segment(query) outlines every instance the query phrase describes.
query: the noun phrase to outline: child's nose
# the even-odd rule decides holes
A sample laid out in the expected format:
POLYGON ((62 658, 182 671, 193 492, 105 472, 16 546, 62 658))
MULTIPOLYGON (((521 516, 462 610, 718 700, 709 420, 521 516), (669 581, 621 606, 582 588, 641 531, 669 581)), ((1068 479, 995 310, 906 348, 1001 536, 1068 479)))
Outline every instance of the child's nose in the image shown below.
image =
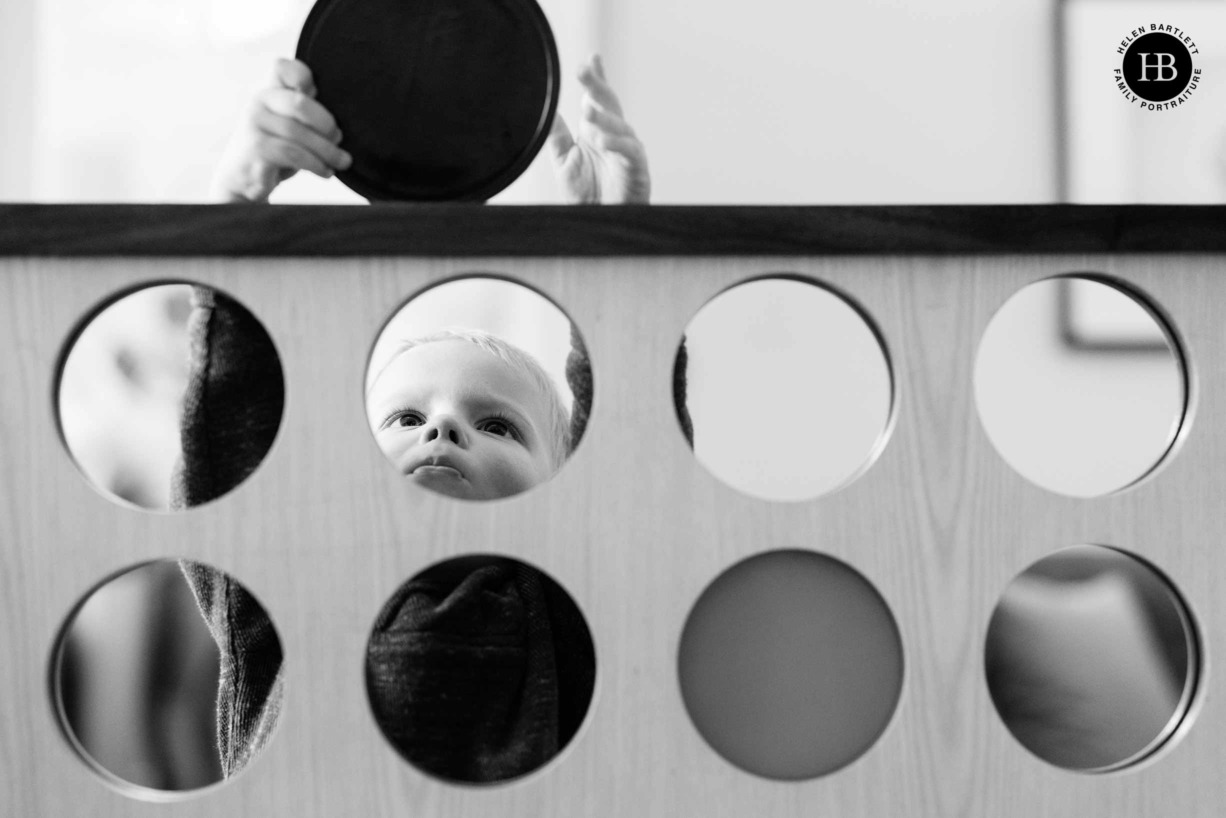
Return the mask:
POLYGON ((441 439, 448 441, 457 446, 464 447, 467 441, 461 426, 456 419, 449 415, 437 415, 427 423, 422 438, 426 443, 441 439))

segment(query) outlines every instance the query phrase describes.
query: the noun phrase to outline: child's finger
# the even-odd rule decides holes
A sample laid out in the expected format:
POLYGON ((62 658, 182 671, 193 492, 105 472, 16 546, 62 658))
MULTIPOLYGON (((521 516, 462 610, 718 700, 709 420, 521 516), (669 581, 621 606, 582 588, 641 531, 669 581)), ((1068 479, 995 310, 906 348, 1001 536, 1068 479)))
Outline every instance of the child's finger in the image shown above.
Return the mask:
POLYGON ((315 97, 317 92, 312 73, 306 64, 296 59, 278 58, 274 69, 275 83, 280 87, 301 92, 311 97, 315 97))
POLYGON ((578 78, 582 86, 600 106, 619 116, 623 116, 623 112, 618 98, 601 74, 597 73, 598 61, 593 61, 583 67, 580 72, 578 78))
POLYGON ((612 134, 633 137, 634 132, 630 125, 620 116, 616 116, 595 104, 591 99, 585 97, 582 108, 584 119, 599 129, 612 134))
POLYGON ((257 142, 257 154, 259 158, 277 167, 295 170, 306 170, 323 178, 330 178, 334 171, 318 157, 299 144, 279 137, 267 135, 257 142))
POLYGON ((301 146, 332 168, 343 170, 348 168, 352 163, 352 156, 314 130, 293 119, 278 115, 264 109, 256 118, 255 123, 260 132, 268 136, 280 138, 301 146))
POLYGON ((341 132, 333 116, 322 104, 301 92, 283 88, 271 88, 263 92, 259 98, 263 107, 274 114, 295 120, 314 130, 329 141, 338 142, 341 138, 341 132))
POLYGON ((646 154, 645 149, 641 141, 634 137, 615 135, 604 133, 598 133, 593 142, 600 151, 621 156, 633 165, 645 166, 646 160, 646 154))

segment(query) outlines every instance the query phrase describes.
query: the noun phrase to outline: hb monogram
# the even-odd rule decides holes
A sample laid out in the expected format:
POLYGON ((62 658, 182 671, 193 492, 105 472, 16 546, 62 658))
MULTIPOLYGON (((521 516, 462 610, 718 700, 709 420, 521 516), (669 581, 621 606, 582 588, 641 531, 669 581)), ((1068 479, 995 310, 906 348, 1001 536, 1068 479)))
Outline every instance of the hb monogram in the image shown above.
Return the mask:
POLYGON ((1175 55, 1170 53, 1139 53, 1141 72, 1139 81, 1172 81, 1178 77, 1178 72, 1175 66, 1175 55), (1157 76, 1152 78, 1148 75, 1150 68, 1156 69, 1157 76), (1150 57, 1158 58, 1154 63, 1149 62, 1150 57), (1169 68, 1170 74, 1166 73, 1169 68))

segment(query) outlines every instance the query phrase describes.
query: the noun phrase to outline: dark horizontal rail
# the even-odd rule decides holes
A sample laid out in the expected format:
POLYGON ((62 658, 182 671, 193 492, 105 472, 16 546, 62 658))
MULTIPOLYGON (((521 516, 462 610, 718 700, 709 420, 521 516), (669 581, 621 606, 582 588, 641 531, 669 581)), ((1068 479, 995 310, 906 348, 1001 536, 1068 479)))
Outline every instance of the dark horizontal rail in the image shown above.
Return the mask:
POLYGON ((1226 252, 1226 206, 1178 205, 779 206, 516 206, 384 204, 368 206, 218 205, 60 205, 0 204, 0 256, 654 256, 1075 253, 1090 252, 1226 252))

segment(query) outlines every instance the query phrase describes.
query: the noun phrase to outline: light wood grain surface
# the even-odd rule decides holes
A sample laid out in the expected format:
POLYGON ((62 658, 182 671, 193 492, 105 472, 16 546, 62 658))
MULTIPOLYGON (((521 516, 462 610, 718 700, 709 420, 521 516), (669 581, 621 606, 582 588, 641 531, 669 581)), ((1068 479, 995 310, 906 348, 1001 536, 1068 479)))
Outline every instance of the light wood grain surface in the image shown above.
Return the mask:
POLYGON ((1226 489, 1226 338, 1218 311, 1226 298, 1221 256, 1152 255, 470 258, 0 258, 0 690, 0 816, 497 816, 967 816, 1216 816, 1226 796, 1226 717, 1214 670, 1226 644, 1224 516, 1226 489), (288 697, 278 732, 264 754, 236 779, 180 802, 144 805, 105 783, 76 756, 57 726, 48 690, 49 665, 58 632, 77 600, 108 575, 158 556, 198 559, 230 571, 258 596, 276 621, 287 657, 288 697), (571 593, 589 620, 597 649, 598 684, 587 722, 573 743, 547 768, 508 785, 458 788, 416 772, 389 748, 371 719, 363 683, 364 646, 373 616, 398 583, 440 558, 473 552, 507 553, 546 570, 571 593), (261 319, 279 349, 288 391, 281 431, 266 461, 252 478, 220 501, 179 514, 151 514, 114 505, 83 480, 59 439, 52 405, 57 363, 78 322, 120 290, 170 279, 212 284, 237 297, 261 319), (361 404, 365 363, 380 326, 407 297, 437 280, 486 271, 531 285, 560 305, 581 328, 592 356, 596 391, 591 423, 579 449, 553 481, 507 500, 473 505, 426 493, 394 474, 372 441, 361 404), (805 782, 766 781, 732 767, 708 747, 688 720, 677 685, 677 644, 690 606, 719 573, 747 555, 781 548, 812 549, 845 561, 876 586, 899 624, 906 664, 901 700, 889 727, 871 750, 840 772, 805 782), (777 271, 832 285, 862 307, 884 339, 895 377, 894 425, 879 458, 859 479, 838 492, 807 502, 774 503, 741 495, 707 473, 690 454, 674 418, 669 377, 685 323, 704 302, 733 283, 777 271), (1182 592, 1200 626, 1207 666, 1192 718, 1170 747, 1136 769, 1105 775, 1075 774, 1037 760, 1012 738, 994 711, 984 680, 983 647, 990 614, 1003 589, 1018 572, 1055 549, 1078 542, 1118 546, 1158 564, 1182 592), (1168 462, 1140 484, 1110 497, 1082 500, 1053 495, 1021 479, 994 452, 977 419, 971 382, 977 342, 996 309, 1027 282, 1077 270, 1117 276, 1150 296, 1168 314, 1191 360, 1191 416, 1168 462))

